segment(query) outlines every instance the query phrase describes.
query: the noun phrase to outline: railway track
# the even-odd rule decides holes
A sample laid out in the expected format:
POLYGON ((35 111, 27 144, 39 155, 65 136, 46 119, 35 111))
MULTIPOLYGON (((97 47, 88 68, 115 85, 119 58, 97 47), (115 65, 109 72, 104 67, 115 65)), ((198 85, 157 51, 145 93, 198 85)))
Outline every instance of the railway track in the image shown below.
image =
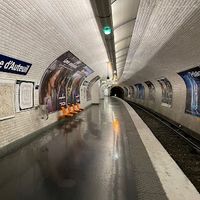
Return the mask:
POLYGON ((155 136, 160 142, 179 166, 185 174, 190 180, 200 193, 200 141, 197 140, 192 137, 186 133, 178 127, 161 118, 161 117, 140 106, 139 105, 129 101, 127 101, 133 108, 137 113, 143 120, 151 130, 155 136))

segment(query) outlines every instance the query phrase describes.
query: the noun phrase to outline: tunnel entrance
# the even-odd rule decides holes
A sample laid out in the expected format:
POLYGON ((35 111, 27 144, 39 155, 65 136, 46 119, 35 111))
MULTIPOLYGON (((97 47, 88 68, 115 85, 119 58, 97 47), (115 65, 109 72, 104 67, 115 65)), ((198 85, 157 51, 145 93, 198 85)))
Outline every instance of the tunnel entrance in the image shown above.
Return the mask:
POLYGON ((124 97, 124 92, 122 88, 120 87, 113 87, 110 92, 110 96, 116 96, 123 99, 124 97))

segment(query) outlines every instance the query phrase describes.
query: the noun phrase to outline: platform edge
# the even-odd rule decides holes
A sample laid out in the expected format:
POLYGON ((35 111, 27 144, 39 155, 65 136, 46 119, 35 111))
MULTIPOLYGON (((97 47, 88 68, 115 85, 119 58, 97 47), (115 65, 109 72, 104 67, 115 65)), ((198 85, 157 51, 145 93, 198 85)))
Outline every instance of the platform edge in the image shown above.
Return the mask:
POLYGON ((169 200, 200 200, 200 195, 197 190, 172 158, 157 139, 149 128, 139 116, 135 111, 128 103, 121 99, 116 97, 112 97, 117 99, 123 103, 129 114, 135 126, 144 145, 149 156, 153 166, 156 172, 164 190, 169 200))

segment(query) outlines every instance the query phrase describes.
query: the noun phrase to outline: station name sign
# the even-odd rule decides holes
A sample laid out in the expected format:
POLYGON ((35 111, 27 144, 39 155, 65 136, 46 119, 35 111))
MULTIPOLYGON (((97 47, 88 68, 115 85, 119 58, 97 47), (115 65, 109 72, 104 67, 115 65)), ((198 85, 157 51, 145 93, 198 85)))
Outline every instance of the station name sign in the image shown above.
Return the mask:
POLYGON ((16 74, 25 75, 27 74, 32 65, 32 64, 22 61, 16 59, 0 54, 0 71, 6 72, 8 73, 12 73, 16 74))

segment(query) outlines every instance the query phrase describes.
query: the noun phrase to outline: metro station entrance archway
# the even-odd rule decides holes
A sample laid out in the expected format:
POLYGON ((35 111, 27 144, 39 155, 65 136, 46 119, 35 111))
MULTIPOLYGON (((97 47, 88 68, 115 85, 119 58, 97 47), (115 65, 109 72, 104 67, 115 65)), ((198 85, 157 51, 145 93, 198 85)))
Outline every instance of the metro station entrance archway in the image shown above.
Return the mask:
POLYGON ((121 87, 117 86, 112 88, 111 87, 110 96, 116 96, 123 99, 124 97, 124 91, 121 87))

